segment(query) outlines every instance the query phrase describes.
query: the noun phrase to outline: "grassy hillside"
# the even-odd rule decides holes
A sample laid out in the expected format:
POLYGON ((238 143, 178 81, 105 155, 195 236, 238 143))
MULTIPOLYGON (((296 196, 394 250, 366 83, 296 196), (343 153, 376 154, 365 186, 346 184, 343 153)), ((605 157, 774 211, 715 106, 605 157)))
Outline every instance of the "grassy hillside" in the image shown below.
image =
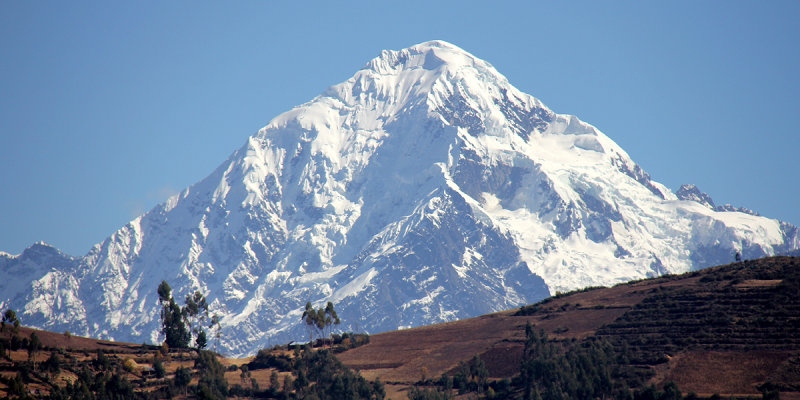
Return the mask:
POLYGON ((417 399, 458 398, 594 398, 657 399, 728 397, 800 399, 800 257, 774 257, 717 267, 691 273, 563 294, 523 308, 461 321, 375 335, 339 337, 336 343, 311 349, 282 346, 263 350, 249 359, 231 360, 206 352, 169 350, 160 346, 115 343, 6 325, 0 335, 0 398, 212 398, 235 397, 322 399, 326 398, 417 399))
POLYGON ((380 382, 370 382, 344 366, 334 357, 333 352, 365 343, 369 339, 365 334, 341 338, 337 343, 324 345, 316 348, 294 347, 290 349, 285 346, 262 350, 256 356, 245 359, 226 359, 210 351, 199 351, 191 349, 171 350, 166 347, 111 342, 73 336, 68 333, 60 334, 7 325, 0 334, 0 398, 99 399, 181 399, 185 398, 216 399, 228 398, 319 399, 351 398, 353 393, 363 398, 384 399, 383 386, 380 382))

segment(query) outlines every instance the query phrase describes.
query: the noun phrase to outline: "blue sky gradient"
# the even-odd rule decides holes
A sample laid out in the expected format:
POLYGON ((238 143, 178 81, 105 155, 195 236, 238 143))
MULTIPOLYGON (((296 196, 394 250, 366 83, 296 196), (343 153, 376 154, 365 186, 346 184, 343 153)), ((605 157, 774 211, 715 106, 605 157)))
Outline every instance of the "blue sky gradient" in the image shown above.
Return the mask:
POLYGON ((557 113, 573 114, 601 129, 658 181, 675 190, 681 183, 694 183, 718 202, 751 208, 766 216, 800 224, 797 173, 800 168, 800 139, 796 128, 800 105, 800 1, 746 1, 584 1, 556 2, 552 1, 256 2, 151 1, 137 2, 3 2, 0 6, 0 250, 15 254, 36 241, 45 241, 73 255, 82 255, 128 221, 209 174, 269 120, 346 79, 383 49, 400 49, 435 38, 448 41, 493 64, 516 87, 537 97, 557 113))

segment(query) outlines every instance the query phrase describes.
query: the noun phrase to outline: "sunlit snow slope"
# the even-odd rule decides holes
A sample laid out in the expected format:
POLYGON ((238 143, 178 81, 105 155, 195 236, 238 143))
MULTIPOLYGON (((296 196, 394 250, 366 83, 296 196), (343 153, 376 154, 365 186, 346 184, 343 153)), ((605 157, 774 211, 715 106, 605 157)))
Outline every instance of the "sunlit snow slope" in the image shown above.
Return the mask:
MULTIPOLYGON (((308 338, 300 319, 303 304, 333 301, 343 321, 342 330, 376 332, 463 318, 531 303, 559 291, 685 271, 731 261, 736 250, 751 258, 799 249, 797 228, 786 223, 738 211, 720 211, 696 187, 678 196, 649 177, 621 148, 597 129, 573 116, 556 114, 538 100, 514 88, 491 65, 450 44, 436 40, 399 51, 385 51, 347 81, 330 88, 320 96, 275 118, 205 179, 126 225, 80 259, 51 268, 45 265, 18 282, 23 291, 3 290, 4 305, 21 309, 24 321, 48 329, 135 342, 160 342, 157 285, 165 279, 180 297, 199 289, 212 301, 212 312, 222 315, 221 351, 230 354, 253 354, 259 347, 308 338)), ((19 263, 22 256, 5 256, 0 262, 19 263)))

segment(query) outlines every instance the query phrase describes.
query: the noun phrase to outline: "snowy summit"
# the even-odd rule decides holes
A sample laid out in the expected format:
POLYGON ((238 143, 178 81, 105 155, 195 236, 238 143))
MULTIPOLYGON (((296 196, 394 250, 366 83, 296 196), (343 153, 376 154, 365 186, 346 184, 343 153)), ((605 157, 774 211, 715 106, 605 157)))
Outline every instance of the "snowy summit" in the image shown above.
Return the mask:
MULTIPOLYGON (((620 282, 730 262, 737 251, 747 259, 800 249, 797 227, 743 212, 716 209, 696 188, 687 187, 680 197, 654 180, 605 134, 574 116, 554 113, 537 99, 516 89, 490 64, 447 42, 431 41, 398 51, 384 51, 345 82, 335 85, 316 98, 275 118, 206 178, 126 225, 79 259, 69 259, 56 268, 40 267, 13 285, 21 290, 2 292, 3 305, 21 309, 24 321, 46 329, 135 342, 160 342, 157 285, 165 279, 180 298, 199 289, 210 299, 212 312, 222 315, 222 351, 233 355, 252 354, 260 347, 306 338, 300 317, 304 303, 333 301, 343 321, 342 330, 377 332, 469 317, 532 303, 558 291, 620 282)), ((20 256, 0 255, 3 266, 31 262, 20 256)))

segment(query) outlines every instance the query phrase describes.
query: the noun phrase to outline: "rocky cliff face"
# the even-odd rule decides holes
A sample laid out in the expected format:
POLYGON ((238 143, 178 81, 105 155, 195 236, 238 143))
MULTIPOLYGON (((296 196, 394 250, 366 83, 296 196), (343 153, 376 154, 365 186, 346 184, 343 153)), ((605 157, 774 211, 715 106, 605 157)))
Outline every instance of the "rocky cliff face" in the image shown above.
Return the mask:
POLYGON ((790 224, 736 211, 720 211, 709 198, 675 194, 649 177, 622 149, 597 129, 573 116, 554 113, 538 100, 515 89, 493 66, 450 44, 436 40, 399 51, 385 51, 347 81, 329 88, 324 94, 275 118, 208 177, 124 226, 81 258, 36 262, 26 256, 3 256, 0 263, 33 265, 12 289, 3 288, 4 305, 22 309, 23 321, 48 329, 135 342, 160 342, 157 285, 165 279, 179 298, 196 290, 205 293, 222 321, 221 350, 229 354, 249 354, 263 346, 308 338, 300 319, 304 303, 334 301, 345 330, 376 332, 467 317, 536 302, 554 292, 685 271, 731 261, 736 250, 751 258, 800 249, 797 229, 790 224))

